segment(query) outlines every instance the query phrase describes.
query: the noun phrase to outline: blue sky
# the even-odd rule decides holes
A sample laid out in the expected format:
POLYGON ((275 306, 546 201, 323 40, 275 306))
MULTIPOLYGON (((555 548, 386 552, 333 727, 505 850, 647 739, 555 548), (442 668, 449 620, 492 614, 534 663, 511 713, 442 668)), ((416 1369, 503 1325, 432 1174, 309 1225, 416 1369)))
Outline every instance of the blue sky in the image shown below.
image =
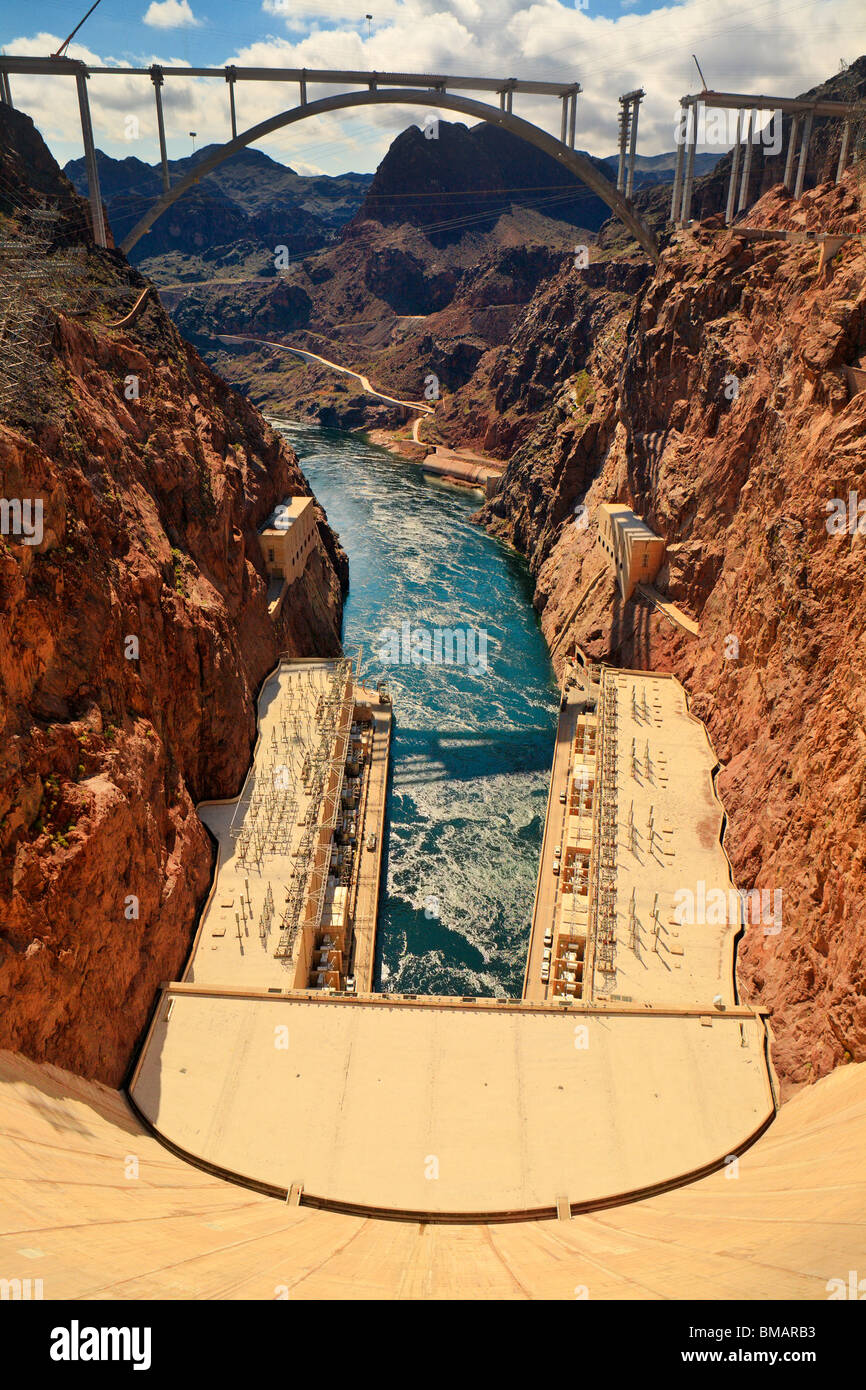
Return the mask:
MULTIPOLYGON (((170 0, 168 5, 142 0, 102 0, 81 31, 80 39, 101 54, 133 65, 149 56, 159 38, 169 41, 172 53, 198 65, 221 65, 239 47, 275 37, 304 36, 315 26, 324 32, 353 27, 361 35, 385 29, 396 6, 378 5, 369 0, 354 4, 338 0, 328 3, 305 2, 267 5, 258 0, 185 0, 170 0), (372 25, 367 26, 366 13, 374 15, 372 25), (145 16, 152 12, 150 22, 145 23, 145 16)), ((25 8, 20 0, 0 0, 0 42, 27 32, 50 32, 64 38, 88 9, 93 0, 36 0, 25 9, 32 18, 28 29, 20 23, 25 8)), ((616 20, 624 15, 642 15, 661 8, 654 0, 587 0, 584 13, 616 20)), ((568 0, 561 8, 581 12, 580 0, 568 0)), ((436 7, 447 11, 448 4, 436 7)))
MULTIPOLYGON (((644 0, 538 0, 366 0, 365 5, 346 0, 102 0, 68 51, 94 65, 244 65, 400 69, 581 82, 577 144, 599 154, 611 154, 616 146, 617 95, 640 85, 648 92, 641 119, 639 152, 649 154, 672 149, 679 97, 700 87, 691 54, 697 52, 710 87, 795 96, 866 51, 866 6, 859 0, 673 0, 666 5, 644 0)), ((261 149, 305 172, 374 169, 397 131, 424 116, 416 109, 376 108, 309 119, 271 138, 261 149)), ((92 78, 90 92, 97 145, 118 158, 133 154, 152 163, 158 158, 152 89, 148 78, 92 78)), ((229 131, 225 82, 168 80, 165 96, 170 156, 189 153, 194 129, 200 144, 225 139, 229 131)), ((0 46, 7 52, 47 54, 55 49, 88 8, 88 0, 0 0, 0 46)), ((33 117, 59 161, 81 154, 73 92, 39 79, 13 79, 13 97, 33 117)), ((296 102, 296 90, 275 84, 247 84, 237 92, 241 130, 296 102)), ((559 130, 555 102, 521 97, 514 109, 552 130, 559 130)))

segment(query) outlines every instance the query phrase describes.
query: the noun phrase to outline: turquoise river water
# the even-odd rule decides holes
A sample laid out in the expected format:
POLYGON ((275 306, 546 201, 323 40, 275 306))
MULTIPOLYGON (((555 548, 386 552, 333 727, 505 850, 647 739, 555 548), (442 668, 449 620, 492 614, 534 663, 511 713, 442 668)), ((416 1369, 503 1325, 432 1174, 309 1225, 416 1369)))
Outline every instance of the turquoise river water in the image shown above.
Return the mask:
POLYGON ((557 690, 531 601, 531 584, 525 562, 511 550, 468 522, 480 495, 425 480, 422 469, 355 436, 304 425, 279 424, 350 559, 350 591, 344 613, 344 646, 363 648, 363 676, 369 682, 387 678, 395 711, 384 890, 380 901, 376 988, 400 992, 518 996, 521 989, 555 733, 557 690), (434 660, 411 660, 436 654, 436 628, 465 631, 468 655, 463 664, 446 664, 447 637, 434 660))

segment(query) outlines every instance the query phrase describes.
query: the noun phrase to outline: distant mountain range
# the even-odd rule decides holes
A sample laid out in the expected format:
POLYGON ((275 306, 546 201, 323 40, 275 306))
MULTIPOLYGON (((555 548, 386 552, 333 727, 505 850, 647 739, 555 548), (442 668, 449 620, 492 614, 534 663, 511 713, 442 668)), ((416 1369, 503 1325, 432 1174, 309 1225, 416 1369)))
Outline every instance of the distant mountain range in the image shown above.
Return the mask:
MULTIPOLYGON (((676 165, 677 151, 672 151, 652 156, 635 155, 635 188, 642 187, 655 183, 671 182, 676 165)), ((695 154, 695 175, 699 176, 711 172, 724 154, 704 152, 695 154)), ((613 176, 615 180, 619 160, 619 153, 604 157, 603 163, 613 170, 613 176)))
MULTIPOLYGON (((439 121, 434 139, 413 124, 395 138, 375 174, 302 175, 255 149, 241 150, 192 188, 134 249, 130 258, 137 263, 169 256, 179 267, 192 258, 219 265, 236 264, 285 244, 292 259, 332 244, 348 223, 375 220, 387 225, 403 222, 424 230, 440 245, 460 238, 466 228, 485 232, 514 204, 532 207, 559 221, 596 232, 610 213, 605 204, 555 160, 499 127, 439 121)), ((102 194, 116 242, 120 242, 162 191, 161 169, 132 156, 119 160, 97 151, 102 194)), ((676 153, 636 158, 635 186, 640 188, 671 180, 676 153)), ((208 145, 185 158, 168 161, 172 183, 196 168, 216 146, 208 145)), ((87 192, 85 161, 71 160, 64 170, 78 192, 87 192)), ((618 155, 602 159, 586 154, 598 170, 614 180, 618 155)), ((719 156, 699 153, 695 164, 698 175, 712 169, 719 156)))
MULTIPOLYGON (((435 139, 414 125, 396 137, 376 172, 355 222, 375 220, 387 225, 407 223, 422 230, 436 245, 459 239, 467 229, 488 230, 515 205, 534 208, 551 218, 590 231, 597 231, 610 214, 608 206, 558 161, 508 131, 484 122, 472 127, 440 120, 435 126, 435 139)), ((636 159, 635 188, 671 180, 677 154, 673 153, 636 159)), ((615 183, 618 156, 603 160, 581 151, 600 173, 615 183)), ((706 153, 697 157, 696 169, 699 174, 711 170, 719 156, 706 153)))
MULTIPOLYGON (((377 221, 384 225, 407 224, 423 231, 433 243, 441 246, 460 239, 466 231, 488 232, 503 213, 509 213, 514 205, 534 208, 555 220, 595 232, 609 215, 607 205, 556 160, 506 130, 484 123, 472 126, 440 120, 434 125, 435 139, 413 124, 395 138, 380 164, 354 222, 377 221)), ((609 178, 608 168, 590 156, 597 169, 609 178)))
MULTIPOLYGON (((172 252, 202 256, 217 247, 244 244, 247 248, 285 244, 294 257, 327 245, 359 209, 373 176, 368 174, 301 175, 258 150, 246 149, 231 157, 186 194, 134 249, 130 259, 135 262, 172 252)), ((119 243, 163 190, 160 166, 148 164, 134 157, 118 160, 97 151, 101 190, 115 238, 119 243)), ((217 146, 209 145, 182 159, 169 161, 169 174, 174 184, 202 162, 217 146)), ((86 171, 84 158, 68 162, 64 171, 79 192, 86 192, 86 171)))

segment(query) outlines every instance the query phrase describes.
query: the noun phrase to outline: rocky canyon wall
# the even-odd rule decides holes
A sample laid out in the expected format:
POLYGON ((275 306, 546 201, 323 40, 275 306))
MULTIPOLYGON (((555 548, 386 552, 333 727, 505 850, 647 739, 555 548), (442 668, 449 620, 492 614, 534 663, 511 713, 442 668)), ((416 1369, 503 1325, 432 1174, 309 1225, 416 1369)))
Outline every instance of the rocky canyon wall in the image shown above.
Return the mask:
POLYGON ((115 250, 99 251, 89 242, 87 209, 62 178, 28 119, 2 106, 2 234, 16 244, 46 224, 39 209, 58 213, 23 294, 41 307, 45 329, 28 355, 20 389, 5 398, 0 421, 0 493, 7 503, 42 503, 40 524, 27 539, 6 511, 0 553, 0 1045, 116 1086, 121 1080, 161 981, 178 977, 211 873, 212 846, 193 808, 199 799, 237 794, 248 764, 254 734, 256 690, 279 656, 338 652, 347 562, 320 509, 316 550, 287 597, 278 624, 271 622, 257 530, 278 500, 310 491, 293 454, 253 408, 208 369, 152 297, 132 324, 116 327, 146 284, 115 250))
MULTIPOLYGON (((749 925, 739 949, 740 990, 749 1001, 772 1010, 775 1063, 788 1088, 811 1081, 843 1062, 866 1058, 866 437, 866 393, 852 395, 845 369, 866 351, 866 251, 861 240, 852 240, 819 276, 817 247, 754 240, 698 228, 676 235, 659 268, 626 307, 575 287, 581 272, 565 271, 536 298, 483 389, 488 400, 507 399, 509 376, 524 381, 557 350, 565 365, 510 461, 502 491, 479 515, 486 526, 519 546, 530 559, 543 628, 551 644, 569 620, 583 588, 604 566, 591 517, 600 501, 627 501, 669 544, 660 586, 701 628, 693 639, 640 599, 622 605, 611 572, 604 572, 570 625, 556 662, 576 643, 591 657, 630 667, 671 670, 684 681, 720 755, 718 786, 729 817, 726 842, 738 887, 782 890, 782 931, 749 925), (589 332, 586 354, 573 353, 589 332)), ((853 231, 862 225, 863 166, 840 185, 822 184, 796 205, 776 187, 749 214, 750 226, 853 231)))

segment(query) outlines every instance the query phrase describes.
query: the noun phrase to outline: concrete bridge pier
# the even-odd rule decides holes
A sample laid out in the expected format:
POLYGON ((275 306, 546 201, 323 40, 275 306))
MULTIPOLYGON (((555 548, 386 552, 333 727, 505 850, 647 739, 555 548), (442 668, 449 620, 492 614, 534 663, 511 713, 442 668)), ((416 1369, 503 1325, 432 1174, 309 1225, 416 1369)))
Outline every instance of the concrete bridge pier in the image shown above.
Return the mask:
MULTIPOLYGON (((225 79, 229 90, 230 112, 232 139, 237 138, 237 127, 235 97, 236 68, 233 66, 227 66, 225 72, 225 79)), ((305 101, 305 92, 303 92, 302 97, 305 101)))
POLYGON ((504 86, 499 90, 500 104, 500 110, 509 114, 512 110, 514 85, 516 84, 516 79, 511 79, 509 83, 504 86))
POLYGON ((560 139, 562 144, 572 149, 575 145, 576 131, 577 96, 581 89, 580 84, 576 84, 561 95, 561 130, 560 139))
POLYGON ((685 176, 680 217, 680 225, 687 228, 691 219, 691 213, 695 160, 698 132, 700 101, 697 97, 690 105, 690 125, 686 158, 685 176))
POLYGON ((802 195, 803 191, 808 156, 814 117, 814 113, 810 110, 806 115, 800 152, 800 156, 794 193, 795 199, 799 200, 802 195))
POLYGON ((106 248, 107 240, 98 175, 98 171, 87 89, 87 76, 84 71, 77 71, 76 81, 88 182, 88 188, 95 245, 106 248))
POLYGON ((682 185, 685 149, 688 125, 688 103, 686 99, 682 99, 680 105, 680 112, 676 136, 676 160, 669 222, 674 224, 678 221, 682 195, 682 185))
POLYGON ((738 205, 738 212, 742 212, 747 206, 753 153, 753 143, 755 119, 755 111, 750 111, 746 127, 745 140, 745 151, 738 205))
POLYGON ((0 103, 13 106, 8 76, 7 72, 0 72, 0 103))
POLYGON ((837 168, 836 179, 837 184, 841 183, 843 178, 847 162, 850 144, 851 130, 851 119, 845 121, 842 134, 839 159, 837 168))
POLYGON ((730 226, 733 220, 741 150, 742 124, 742 110, 738 110, 737 119, 736 135, 732 153, 732 160, 727 197, 725 221, 726 225, 730 226))
POLYGON ((796 152, 796 146, 799 133, 800 119, 798 114, 793 114, 791 122, 783 183, 786 191, 792 192, 793 169, 796 152))
POLYGON ((168 192, 170 188, 170 179, 168 167, 164 120, 161 90, 164 81, 163 70, 159 65, 152 65, 150 72, 154 90, 157 118, 161 169, 164 192, 168 192))
POLYGON ((625 193, 626 199, 632 199, 636 154, 636 143, 641 95, 637 94, 633 98, 631 108, 630 139, 628 169, 625 193))
POLYGON ((623 192, 625 180, 626 154, 628 135, 628 125, 630 113, 624 102, 624 97, 620 97, 620 108, 618 124, 619 134, 619 157, 616 188, 618 192, 623 192))

